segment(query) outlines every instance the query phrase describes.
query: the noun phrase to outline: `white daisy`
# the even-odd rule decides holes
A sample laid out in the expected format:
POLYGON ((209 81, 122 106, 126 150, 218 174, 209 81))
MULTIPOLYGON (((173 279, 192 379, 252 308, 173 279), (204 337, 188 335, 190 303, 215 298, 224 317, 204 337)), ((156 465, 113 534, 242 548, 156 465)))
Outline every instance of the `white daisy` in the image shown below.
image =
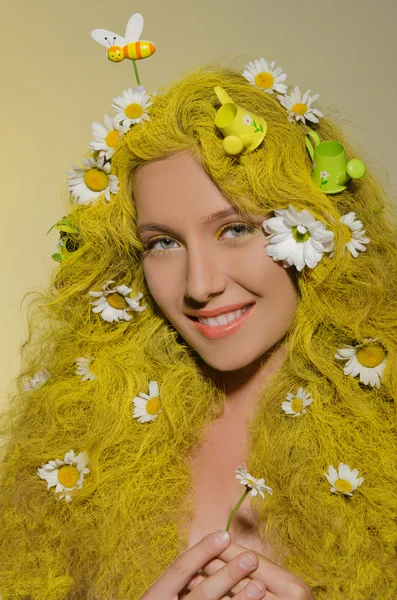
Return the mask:
POLYGON ((300 88, 296 86, 290 95, 277 96, 282 106, 288 110, 288 120, 291 121, 295 118, 298 121, 306 122, 306 119, 314 123, 319 122, 317 117, 321 117, 324 115, 319 111, 311 106, 313 102, 319 98, 319 94, 310 97, 310 89, 306 91, 302 98, 300 88))
POLYGON ((357 469, 351 470, 349 466, 343 463, 339 463, 338 472, 333 466, 329 466, 328 472, 324 474, 331 486, 331 492, 335 493, 339 493, 343 495, 352 496, 352 493, 363 483, 364 479, 363 477, 357 477, 359 473, 357 469))
POLYGON ((110 174, 110 163, 105 161, 103 156, 97 160, 93 158, 87 159, 83 158, 84 168, 73 165, 73 171, 68 172, 68 186, 73 197, 77 199, 77 204, 87 205, 101 196, 104 196, 107 201, 110 201, 110 194, 116 194, 118 191, 118 178, 114 175, 110 174))
POLYGON ((380 344, 376 344, 380 338, 369 338, 364 340, 364 343, 355 346, 345 345, 344 349, 339 349, 335 355, 335 359, 345 361, 344 374, 354 377, 359 375, 360 382, 366 385, 374 386, 379 389, 386 364, 387 356, 386 352, 380 344))
POLYGON ((63 459, 52 460, 38 468, 37 472, 40 478, 47 481, 48 490, 55 485, 56 499, 65 498, 66 502, 71 502, 72 498, 70 492, 75 489, 79 489, 83 486, 84 476, 91 471, 87 468, 88 458, 86 453, 82 452, 75 456, 74 451, 71 450, 65 454, 63 459))
POLYGON ((95 366, 94 358, 90 357, 89 358, 83 357, 76 358, 77 369, 76 367, 76 375, 82 376, 82 381, 92 380, 96 380, 98 379, 95 366))
POLYGON ((37 391, 50 379, 52 375, 48 371, 44 369, 35 374, 34 377, 27 382, 23 388, 27 391, 37 391))
POLYGON ((313 401, 310 394, 300 387, 295 395, 289 392, 286 397, 286 401, 282 401, 282 408, 287 415, 292 415, 293 417, 297 417, 306 413, 307 412, 306 407, 310 405, 313 401))
POLYGON ((150 121, 150 118, 146 110, 153 102, 149 102, 150 96, 146 94, 144 90, 134 91, 131 88, 123 91, 121 96, 114 98, 112 106, 115 111, 115 118, 117 122, 125 124, 129 127, 134 124, 140 123, 144 120, 150 121))
POLYGON ((106 114, 104 117, 105 126, 95 122, 92 125, 92 134, 96 140, 90 143, 91 150, 99 152, 99 157, 105 157, 108 161, 112 157, 119 142, 128 129, 128 122, 121 124, 115 118, 113 119, 106 114))
POLYGON ((139 303, 144 294, 140 293, 133 298, 130 297, 131 289, 125 285, 116 286, 113 288, 109 287, 115 281, 108 281, 103 287, 101 292, 90 291, 89 294, 94 297, 99 298, 94 302, 90 302, 95 307, 91 309, 95 313, 101 313, 101 317, 108 322, 118 322, 122 320, 129 321, 132 317, 128 312, 132 310, 138 312, 143 311, 147 306, 140 306, 139 303))
POLYGON ((140 423, 150 422, 156 419, 159 413, 162 412, 159 394, 159 388, 156 381, 149 381, 149 395, 141 392, 133 399, 134 410, 133 415, 140 423))
POLYGON ((254 498, 258 493, 264 499, 264 491, 272 495, 273 493, 272 489, 269 486, 265 485, 265 481, 263 478, 259 479, 256 479, 249 474, 246 470, 246 466, 245 463, 243 467, 238 466, 235 470, 237 473, 236 478, 239 479, 241 484, 246 486, 247 488, 251 489, 251 494, 254 498))
POLYGON ((365 231, 362 222, 356 218, 355 212, 351 212, 343 216, 339 220, 344 224, 345 238, 345 248, 351 253, 354 258, 358 257, 359 252, 364 252, 368 248, 363 244, 368 244, 371 240, 365 236, 365 231))
POLYGON ((283 84, 287 76, 280 67, 275 67, 275 62, 268 63, 263 57, 250 63, 249 62, 242 74, 249 82, 250 84, 255 86, 267 93, 273 94, 274 91, 284 94, 287 90, 287 85, 283 84))
POLYGON ((335 233, 326 229, 324 223, 317 221, 307 210, 297 211, 292 205, 286 210, 282 209, 274 211, 276 216, 265 220, 262 225, 265 232, 269 234, 267 238, 268 243, 265 249, 267 254, 275 261, 281 261, 286 269, 294 264, 299 272, 306 266, 313 268, 318 264, 322 257, 323 253, 332 251, 334 246, 333 238, 335 233))

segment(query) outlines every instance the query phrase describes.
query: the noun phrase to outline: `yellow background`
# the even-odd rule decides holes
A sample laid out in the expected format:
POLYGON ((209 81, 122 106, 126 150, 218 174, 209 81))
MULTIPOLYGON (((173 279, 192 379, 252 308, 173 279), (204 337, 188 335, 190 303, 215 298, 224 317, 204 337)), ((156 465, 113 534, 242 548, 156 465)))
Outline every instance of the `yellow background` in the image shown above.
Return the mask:
POLYGON ((91 140, 92 121, 102 122, 104 113, 111 114, 112 98, 134 84, 133 67, 130 61, 112 65, 106 58, 106 50, 91 39, 90 31, 95 28, 109 29, 123 35, 128 18, 135 12, 141 12, 146 20, 142 37, 156 43, 157 53, 139 64, 142 84, 151 90, 202 63, 214 61, 243 68, 249 61, 261 57, 276 61, 288 74, 287 83, 321 94, 320 105, 329 117, 341 115, 343 128, 362 148, 360 156, 382 181, 396 189, 397 122, 396 115, 397 86, 395 61, 397 56, 396 30, 397 0, 333 0, 329 3, 310 0, 239 0, 148 0, 144 2, 120 0, 0 0, 1 48, 1 213, 1 263, 0 326, 1 336, 0 405, 5 402, 19 368, 19 348, 26 335, 25 311, 20 305, 25 292, 44 285, 51 270, 56 265, 49 256, 56 251, 57 233, 46 236, 47 229, 65 213, 61 199, 66 196, 65 171, 80 160, 91 140))

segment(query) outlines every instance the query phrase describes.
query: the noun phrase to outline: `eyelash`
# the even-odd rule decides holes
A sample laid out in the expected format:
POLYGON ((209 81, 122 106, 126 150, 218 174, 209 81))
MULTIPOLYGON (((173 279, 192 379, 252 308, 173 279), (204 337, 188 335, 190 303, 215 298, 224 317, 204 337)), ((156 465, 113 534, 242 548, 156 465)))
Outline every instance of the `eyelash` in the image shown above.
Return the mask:
MULTIPOLYGON (((228 224, 221 228, 217 235, 218 240, 224 232, 240 226, 243 226, 247 231, 242 235, 237 236, 229 238, 225 238, 228 242, 233 243, 237 242, 241 239, 245 238, 254 232, 256 228, 252 225, 248 223, 244 222, 238 222, 234 223, 228 224)), ((154 238, 147 243, 144 247, 144 253, 159 254, 173 249, 175 248, 154 248, 154 245, 165 240, 176 241, 171 238, 166 236, 154 238)))

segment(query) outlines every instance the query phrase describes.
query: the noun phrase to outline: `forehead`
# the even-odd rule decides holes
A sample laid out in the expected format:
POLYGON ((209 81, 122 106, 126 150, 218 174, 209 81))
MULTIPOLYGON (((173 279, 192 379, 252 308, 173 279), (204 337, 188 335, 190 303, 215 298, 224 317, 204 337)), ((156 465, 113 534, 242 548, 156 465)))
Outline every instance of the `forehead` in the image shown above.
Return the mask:
POLYGON ((137 209, 138 222, 149 219, 178 218, 184 215, 200 219, 208 213, 233 207, 230 203, 222 194, 208 175, 201 163, 188 152, 181 152, 158 161, 154 161, 138 168, 134 179, 133 190, 134 201, 137 209))

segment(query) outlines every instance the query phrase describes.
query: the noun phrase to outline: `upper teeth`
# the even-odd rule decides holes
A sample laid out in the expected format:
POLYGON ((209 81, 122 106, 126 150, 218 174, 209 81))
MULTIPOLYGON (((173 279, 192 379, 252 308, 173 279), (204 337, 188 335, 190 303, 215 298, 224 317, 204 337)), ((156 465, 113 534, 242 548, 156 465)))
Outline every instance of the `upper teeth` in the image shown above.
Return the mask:
POLYGON ((214 326, 225 325, 233 321, 241 316, 247 309, 248 311, 249 306, 247 306, 242 309, 240 309, 234 312, 231 312, 220 315, 218 317, 208 318, 202 318, 198 317, 198 321, 203 324, 214 327, 214 326))

